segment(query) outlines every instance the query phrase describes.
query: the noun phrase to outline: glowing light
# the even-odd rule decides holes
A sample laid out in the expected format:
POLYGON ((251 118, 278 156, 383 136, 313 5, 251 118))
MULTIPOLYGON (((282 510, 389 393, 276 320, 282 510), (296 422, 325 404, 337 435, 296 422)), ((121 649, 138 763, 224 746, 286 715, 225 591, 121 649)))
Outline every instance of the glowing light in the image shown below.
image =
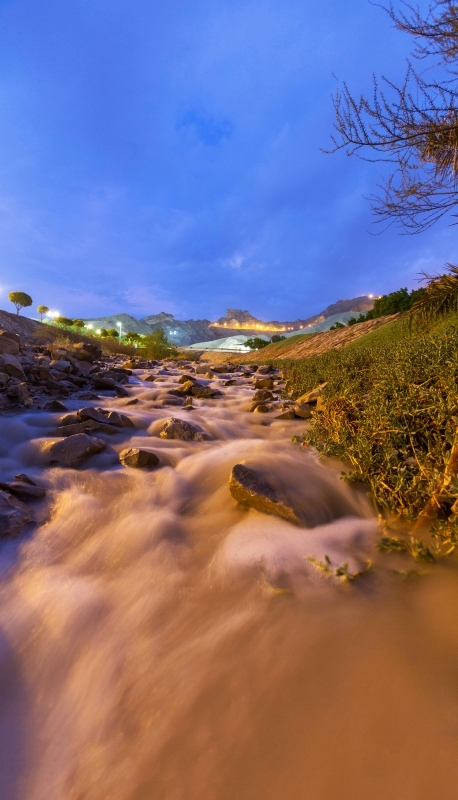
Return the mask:
POLYGON ((93 324, 90 323, 85 326, 85 327, 90 330, 94 329, 93 328, 93 324))
POLYGON ((101 330, 99 327, 96 331, 97 335, 100 335, 101 334, 101 330))
POLYGON ((375 296, 373 294, 369 294, 369 298, 373 299, 372 298, 375 296))

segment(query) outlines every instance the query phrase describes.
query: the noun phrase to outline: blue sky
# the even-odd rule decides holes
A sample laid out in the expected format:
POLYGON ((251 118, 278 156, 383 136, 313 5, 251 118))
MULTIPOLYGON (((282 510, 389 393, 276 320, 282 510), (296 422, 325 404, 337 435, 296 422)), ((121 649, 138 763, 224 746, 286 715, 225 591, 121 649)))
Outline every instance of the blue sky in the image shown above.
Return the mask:
POLYGON ((319 149, 328 146, 333 119, 331 96, 335 86, 333 72, 357 90, 369 89, 373 70, 398 80, 403 74, 410 41, 392 29, 382 10, 365 0, 126 0, 0 0, 0 307, 8 307, 7 292, 20 289, 65 315, 83 317, 124 311, 139 317, 165 310, 184 318, 217 318, 227 306, 242 307, 263 318, 289 319, 308 316, 339 298, 415 286, 420 269, 434 271, 458 256, 456 229, 444 222, 421 236, 401 237, 394 229, 376 237, 365 196, 374 189, 382 168, 339 155, 326 156, 319 149))

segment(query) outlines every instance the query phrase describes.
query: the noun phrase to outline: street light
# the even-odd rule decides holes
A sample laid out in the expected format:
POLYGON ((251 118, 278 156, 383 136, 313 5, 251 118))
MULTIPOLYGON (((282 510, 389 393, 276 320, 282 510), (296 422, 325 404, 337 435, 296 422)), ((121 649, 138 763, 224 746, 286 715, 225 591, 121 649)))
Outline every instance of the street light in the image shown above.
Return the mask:
POLYGON ((96 331, 96 334, 99 335, 101 334, 101 330, 99 327, 96 331))
POLYGON ((94 329, 93 328, 93 324, 91 323, 90 323, 85 326, 85 327, 90 330, 94 329))
POLYGON ((122 337, 122 324, 121 322, 117 322, 116 324, 119 329, 119 335, 121 339, 122 337))

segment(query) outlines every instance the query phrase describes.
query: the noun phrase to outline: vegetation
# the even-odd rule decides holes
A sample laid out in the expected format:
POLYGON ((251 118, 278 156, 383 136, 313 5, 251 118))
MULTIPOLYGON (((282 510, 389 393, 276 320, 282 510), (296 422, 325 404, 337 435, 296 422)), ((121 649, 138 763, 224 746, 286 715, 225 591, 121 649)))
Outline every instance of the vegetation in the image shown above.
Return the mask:
POLYGON ((139 334, 135 332, 127 332, 123 337, 125 342, 128 343, 132 344, 141 342, 142 338, 143 337, 139 334))
POLYGON ((40 314, 40 318, 42 322, 43 320, 43 315, 47 314, 49 312, 49 308, 45 305, 39 305, 36 310, 40 314))
POLYGON ((9 293, 8 297, 11 302, 15 305, 18 316, 19 315, 20 309, 24 307, 28 307, 32 305, 33 301, 31 297, 27 294, 23 292, 16 291, 9 293))
POLYGON ((424 9, 405 3, 402 12, 396 13, 392 6, 386 9, 396 28, 414 38, 413 57, 421 61, 421 73, 417 73, 409 60, 405 80, 399 87, 383 76, 380 83, 375 76, 372 99, 353 96, 345 83, 337 90, 334 100, 336 118, 332 152, 343 149, 350 155, 356 154, 367 160, 393 163, 393 171, 381 185, 381 194, 370 199, 378 222, 396 223, 407 232, 416 233, 426 229, 458 205, 458 72, 456 63, 458 56, 458 7, 453 0, 432 0, 424 9))
POLYGON ((58 316, 54 318, 54 322, 58 325, 62 327, 72 327, 73 323, 73 320, 64 316, 58 316))
POLYGON ((258 350, 264 348, 270 344, 269 340, 266 340, 259 337, 253 337, 246 340, 245 345, 246 346, 253 350, 258 350))
POLYGON ((119 338, 119 332, 118 330, 114 328, 110 328, 109 330, 108 328, 106 332, 107 336, 108 336, 112 338, 119 338))
MULTIPOLYGON (((316 357, 287 364, 288 377, 295 391, 301 394, 327 381, 323 410, 316 412, 303 440, 324 454, 337 457, 349 465, 347 479, 368 482, 379 509, 409 520, 435 520, 436 554, 452 551, 458 543, 458 318, 452 317, 428 332, 422 331, 409 335, 408 325, 403 320, 383 327, 343 349, 330 351, 316 357), (391 336, 380 337, 384 328, 391 328, 391 336)), ((415 539, 410 546, 420 559, 422 545, 415 539)))
POLYGON ((85 326, 83 320, 77 319, 72 321, 72 326, 80 330, 82 330, 85 326))
POLYGON ((172 358, 178 355, 176 348, 170 345, 162 328, 158 330, 143 337, 141 344, 141 350, 148 358, 160 360, 166 358, 172 358))

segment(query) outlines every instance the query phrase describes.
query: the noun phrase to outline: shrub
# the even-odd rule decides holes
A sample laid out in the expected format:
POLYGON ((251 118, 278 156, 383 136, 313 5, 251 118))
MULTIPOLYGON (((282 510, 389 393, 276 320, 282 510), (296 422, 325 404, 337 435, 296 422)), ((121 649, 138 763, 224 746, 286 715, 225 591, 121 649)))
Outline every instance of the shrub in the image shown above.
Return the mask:
POLYGON ((16 291, 9 293, 8 297, 11 302, 15 305, 18 316, 21 308, 31 306, 33 302, 32 298, 28 294, 21 292, 16 291))
POLYGON ((253 350, 258 350, 268 346, 270 342, 259 337, 253 337, 246 340, 245 345, 246 346, 253 350))
POLYGON ((112 338, 119 338, 119 332, 118 330, 114 328, 111 328, 106 330, 107 336, 108 336, 112 338))
POLYGON ((83 320, 77 319, 72 321, 72 326, 78 329, 81 329, 85 327, 83 320))
POLYGON ((287 337, 282 335, 276 334, 274 334, 271 338, 271 343, 276 343, 287 339, 287 337))
POLYGON ((69 318, 63 316, 59 316, 54 318, 54 322, 59 325, 63 327, 72 327, 73 325, 73 320, 69 318))
POLYGON ((166 358, 175 357, 179 354, 176 348, 170 345, 164 332, 161 328, 156 331, 143 337, 141 345, 141 349, 148 358, 160 360, 166 358))

